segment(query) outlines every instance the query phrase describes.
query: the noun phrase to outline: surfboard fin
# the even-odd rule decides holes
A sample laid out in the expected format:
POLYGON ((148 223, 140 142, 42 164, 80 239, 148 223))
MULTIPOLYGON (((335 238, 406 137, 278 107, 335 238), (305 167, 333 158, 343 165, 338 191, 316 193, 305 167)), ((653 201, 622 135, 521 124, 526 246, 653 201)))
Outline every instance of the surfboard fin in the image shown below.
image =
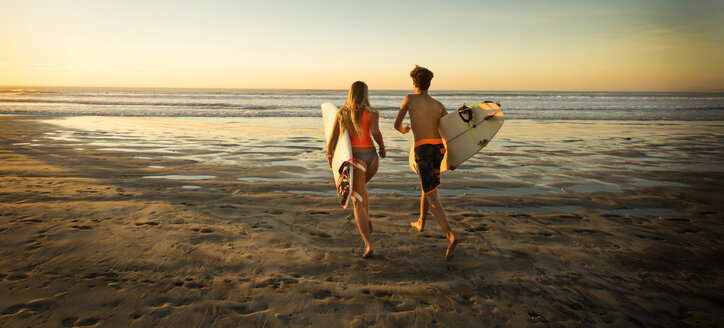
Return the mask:
POLYGON ((355 161, 354 163, 355 167, 359 169, 364 172, 366 172, 366 168, 360 164, 355 161))
POLYGON ((362 202, 364 202, 363 198, 358 193, 354 192, 353 191, 353 195, 357 201, 362 202))

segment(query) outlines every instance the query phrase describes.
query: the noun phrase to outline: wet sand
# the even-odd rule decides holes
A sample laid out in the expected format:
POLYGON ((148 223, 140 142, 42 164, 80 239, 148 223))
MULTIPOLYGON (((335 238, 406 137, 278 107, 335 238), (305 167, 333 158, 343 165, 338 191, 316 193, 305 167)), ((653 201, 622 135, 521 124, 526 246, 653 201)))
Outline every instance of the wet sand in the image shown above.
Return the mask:
POLYGON ((443 176, 442 199, 459 243, 453 263, 444 261, 446 242, 433 217, 421 234, 408 225, 419 213, 416 181, 406 168, 406 138, 386 134, 391 154, 370 186, 375 258, 361 259, 363 245, 350 210, 343 210, 330 194, 319 138, 316 127, 294 129, 294 136, 279 140, 279 132, 254 123, 244 127, 243 138, 235 141, 221 128, 199 135, 174 125, 174 120, 137 119, 127 125, 150 124, 159 134, 139 136, 115 126, 93 131, 48 124, 49 117, 2 116, 0 126, 0 326, 108 326, 112 327, 195 326, 423 326, 579 327, 588 326, 645 327, 717 326, 723 318, 722 232, 724 177, 721 126, 709 124, 698 130, 683 124, 630 123, 630 135, 621 135, 621 125, 560 123, 560 128, 545 132, 536 122, 507 122, 485 156, 470 161, 473 167, 443 176), (558 144, 557 148, 540 149, 537 139, 558 144), (192 139, 207 138, 209 147, 200 148, 192 139), (666 140, 661 130, 684 131, 666 140), (100 133, 115 128, 114 135, 100 133))

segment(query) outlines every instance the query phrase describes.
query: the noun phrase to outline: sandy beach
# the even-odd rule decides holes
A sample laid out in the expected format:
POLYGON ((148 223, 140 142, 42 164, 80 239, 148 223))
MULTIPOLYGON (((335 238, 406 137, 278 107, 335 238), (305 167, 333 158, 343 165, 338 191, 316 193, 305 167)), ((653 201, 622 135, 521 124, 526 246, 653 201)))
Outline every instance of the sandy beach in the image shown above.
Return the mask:
POLYGON ((433 218, 421 234, 408 225, 419 213, 419 185, 407 166, 408 137, 393 133, 390 122, 385 121, 388 155, 370 186, 375 258, 361 259, 363 246, 351 212, 338 206, 322 151, 321 123, 318 118, 295 119, 292 130, 277 131, 269 118, 232 119, 15 116, 0 116, 0 326, 5 327, 284 327, 289 326, 412 327, 456 326, 485 327, 654 327, 721 326, 724 310, 722 195, 724 188, 724 131, 722 122, 540 122, 524 120, 506 122, 497 139, 464 167, 443 176, 442 200, 460 243, 453 262, 444 261, 446 241, 433 218))

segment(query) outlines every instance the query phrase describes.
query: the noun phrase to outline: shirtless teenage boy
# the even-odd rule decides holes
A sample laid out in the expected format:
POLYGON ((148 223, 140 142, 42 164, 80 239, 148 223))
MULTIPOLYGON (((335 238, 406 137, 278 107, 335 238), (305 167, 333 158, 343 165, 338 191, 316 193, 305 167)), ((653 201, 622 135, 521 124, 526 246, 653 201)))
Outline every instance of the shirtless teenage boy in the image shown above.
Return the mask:
POLYGON ((440 183, 440 167, 445 151, 439 131, 439 122, 441 117, 447 114, 446 110, 440 102, 429 96, 428 91, 433 74, 427 68, 417 66, 410 72, 415 90, 415 94, 406 94, 393 127, 401 133, 404 134, 412 130, 415 142, 415 159, 418 167, 422 190, 422 194, 420 202, 420 216, 417 222, 411 222, 412 226, 423 232, 428 210, 432 209, 433 214, 440 225, 449 243, 445 257, 447 261, 451 261, 454 255, 454 251, 457 241, 451 230, 445 213, 436 190, 440 183), (411 127, 400 125, 409 111, 411 127))

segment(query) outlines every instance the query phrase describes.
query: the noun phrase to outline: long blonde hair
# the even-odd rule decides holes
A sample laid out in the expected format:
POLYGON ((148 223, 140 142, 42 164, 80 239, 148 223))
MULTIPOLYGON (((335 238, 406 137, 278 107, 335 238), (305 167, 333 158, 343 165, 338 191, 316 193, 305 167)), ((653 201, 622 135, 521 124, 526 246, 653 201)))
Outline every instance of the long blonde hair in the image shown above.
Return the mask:
POLYGON ((355 135, 359 133, 361 129, 360 124, 362 117, 363 110, 367 107, 369 107, 368 87, 363 81, 356 81, 351 85, 346 102, 339 111, 338 115, 340 130, 346 129, 350 135, 355 135))

